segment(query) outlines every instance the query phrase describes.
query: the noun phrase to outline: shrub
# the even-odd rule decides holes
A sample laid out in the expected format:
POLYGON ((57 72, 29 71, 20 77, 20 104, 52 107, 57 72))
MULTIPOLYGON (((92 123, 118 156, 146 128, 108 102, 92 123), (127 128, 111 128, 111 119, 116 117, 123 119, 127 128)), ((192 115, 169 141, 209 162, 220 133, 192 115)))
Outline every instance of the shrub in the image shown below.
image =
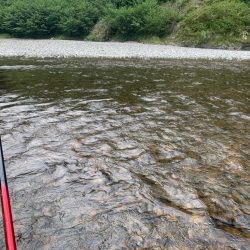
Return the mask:
POLYGON ((248 3, 246 4, 250 5, 250 0, 240 0, 243 2, 248 3))
POLYGON ((117 8, 119 8, 127 6, 132 6, 134 5, 139 1, 135 0, 111 0, 111 3, 117 8))
POLYGON ((198 44, 205 43, 220 41, 224 41, 226 36, 231 41, 241 40, 241 33, 245 31, 249 28, 250 22, 250 10, 248 6, 238 0, 224 0, 220 1, 212 1, 211 5, 204 5, 199 9, 194 10, 189 13, 180 24, 180 26, 177 33, 177 37, 185 41, 198 44))
MULTIPOLYGON (((0 24, 3 24, 4 20, 4 8, 1 8, 0 11, 0 24)), ((3 25, 0 25, 0 33, 6 32, 5 31, 3 25)))
POLYGON ((156 0, 147 0, 134 6, 127 7, 123 7, 117 10, 112 13, 111 21, 111 25, 114 33, 119 36, 126 38, 137 36, 152 35, 162 36, 170 31, 170 27, 173 22, 177 19, 177 15, 172 9, 165 10, 160 6, 158 4, 156 0))
POLYGON ((68 37, 82 37, 87 35, 98 20, 105 12, 105 4, 101 4, 102 0, 96 0, 90 3, 88 0, 76 0, 72 1, 66 0, 32 0, 34 1, 26 0, 16 0, 7 4, 10 6, 4 7, 4 11, 5 15, 1 14, 0 10, 0 32, 6 32, 16 37, 23 37, 36 38, 51 37, 57 35, 62 35, 68 37))
POLYGON ((18 37, 31 37, 35 38, 40 37, 46 37, 54 35, 56 33, 57 25, 59 18, 60 18, 58 12, 54 9, 40 2, 34 3, 27 1, 20 2, 15 2, 10 6, 5 8, 6 13, 4 15, 1 27, 3 30, 12 35, 18 37))
POLYGON ((92 6, 88 3, 84 1, 77 1, 69 7, 64 10, 63 12, 58 26, 59 28, 60 33, 70 37, 83 37, 87 35, 90 31, 91 29, 98 20, 99 16, 98 11, 98 9, 92 6))

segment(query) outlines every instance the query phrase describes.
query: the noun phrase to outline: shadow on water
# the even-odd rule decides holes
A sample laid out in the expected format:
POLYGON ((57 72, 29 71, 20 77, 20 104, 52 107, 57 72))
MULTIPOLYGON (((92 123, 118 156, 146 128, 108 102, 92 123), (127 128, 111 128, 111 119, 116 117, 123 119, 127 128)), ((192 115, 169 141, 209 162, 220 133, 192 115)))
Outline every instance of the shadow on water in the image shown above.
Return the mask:
MULTIPOLYGON (((247 249, 250 242, 249 138, 250 100, 249 90, 250 84, 249 62, 228 62, 139 60, 75 59, 0 59, 0 131, 3 137, 18 244, 18 249, 247 249)), ((1 237, 0 249, 5 245, 1 237)))

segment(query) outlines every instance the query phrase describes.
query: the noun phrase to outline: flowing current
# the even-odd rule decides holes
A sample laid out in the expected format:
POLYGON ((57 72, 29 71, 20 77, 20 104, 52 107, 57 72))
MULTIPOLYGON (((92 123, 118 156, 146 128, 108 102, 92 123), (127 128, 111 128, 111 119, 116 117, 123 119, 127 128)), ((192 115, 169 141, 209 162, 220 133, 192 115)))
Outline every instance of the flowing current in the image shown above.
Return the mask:
MULTIPOLYGON (((0 61, 0 132, 3 142, 18 249, 32 250, 43 249, 174 249, 236 249, 245 250, 250 248, 250 180, 249 176, 250 158, 250 62, 222 62, 166 60, 56 59, 2 59, 0 61)), ((0 249, 4 249, 4 235, 0 216, 0 249)))

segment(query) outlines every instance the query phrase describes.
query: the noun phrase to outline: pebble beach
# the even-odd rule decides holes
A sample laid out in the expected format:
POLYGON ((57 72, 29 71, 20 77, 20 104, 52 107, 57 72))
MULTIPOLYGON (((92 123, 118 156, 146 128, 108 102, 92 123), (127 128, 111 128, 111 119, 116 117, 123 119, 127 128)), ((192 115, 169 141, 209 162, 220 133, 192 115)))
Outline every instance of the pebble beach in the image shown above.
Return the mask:
POLYGON ((143 44, 132 42, 123 43, 117 42, 89 42, 83 41, 61 40, 43 39, 45 40, 17 39, 0 39, 0 57, 14 57, 37 58, 66 58, 70 57, 83 58, 140 58, 150 59, 152 58, 171 59, 196 59, 219 60, 236 60, 241 61, 246 60, 250 60, 250 51, 223 50, 221 49, 211 49, 191 48, 166 45, 155 45, 143 44))

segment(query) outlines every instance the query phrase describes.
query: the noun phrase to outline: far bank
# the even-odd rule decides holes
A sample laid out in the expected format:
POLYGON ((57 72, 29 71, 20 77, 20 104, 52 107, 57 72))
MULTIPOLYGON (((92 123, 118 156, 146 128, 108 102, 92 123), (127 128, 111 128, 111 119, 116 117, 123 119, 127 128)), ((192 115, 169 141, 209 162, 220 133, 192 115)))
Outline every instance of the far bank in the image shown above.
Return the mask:
POLYGON ((104 42, 109 41, 117 41, 121 42, 132 41, 149 44, 156 44, 175 45, 191 47, 208 48, 233 49, 238 50, 250 50, 250 0, 244 0, 134 0, 35 0, 0 0, 0 37, 38 39, 70 39, 84 41, 104 42))

